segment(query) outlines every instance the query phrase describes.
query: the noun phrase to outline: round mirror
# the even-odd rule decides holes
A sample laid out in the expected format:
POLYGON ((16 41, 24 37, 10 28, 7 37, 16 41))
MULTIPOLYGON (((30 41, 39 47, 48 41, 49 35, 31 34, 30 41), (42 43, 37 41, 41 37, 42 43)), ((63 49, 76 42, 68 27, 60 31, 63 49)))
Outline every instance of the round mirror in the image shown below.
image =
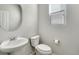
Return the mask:
POLYGON ((15 5, 14 3, 14 5, 6 4, 0 4, 0 25, 2 29, 9 31, 13 31, 19 28, 20 24, 21 26, 22 18, 21 7, 19 5, 15 5))

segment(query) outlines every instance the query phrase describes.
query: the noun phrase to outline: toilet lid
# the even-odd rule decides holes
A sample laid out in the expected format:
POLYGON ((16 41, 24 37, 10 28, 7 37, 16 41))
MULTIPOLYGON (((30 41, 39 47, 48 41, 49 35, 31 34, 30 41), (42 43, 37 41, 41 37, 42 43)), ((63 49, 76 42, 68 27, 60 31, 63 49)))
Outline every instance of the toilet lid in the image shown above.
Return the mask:
POLYGON ((47 45, 44 44, 40 44, 35 47, 38 51, 45 51, 46 52, 51 51, 51 48, 47 45))

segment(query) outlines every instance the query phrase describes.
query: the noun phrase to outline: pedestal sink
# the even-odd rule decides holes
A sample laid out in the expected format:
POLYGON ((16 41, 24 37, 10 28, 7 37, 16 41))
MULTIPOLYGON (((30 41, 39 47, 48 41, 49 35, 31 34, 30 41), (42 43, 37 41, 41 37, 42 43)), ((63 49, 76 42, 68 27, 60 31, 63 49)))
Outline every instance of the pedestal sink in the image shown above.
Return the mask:
POLYGON ((20 37, 18 37, 12 40, 7 40, 2 42, 0 46, 0 51, 7 53, 12 53, 16 51, 16 52, 21 49, 24 48, 25 45, 26 47, 25 51, 26 50, 28 53, 27 48, 31 53, 31 48, 29 44, 29 40, 26 38, 20 37))

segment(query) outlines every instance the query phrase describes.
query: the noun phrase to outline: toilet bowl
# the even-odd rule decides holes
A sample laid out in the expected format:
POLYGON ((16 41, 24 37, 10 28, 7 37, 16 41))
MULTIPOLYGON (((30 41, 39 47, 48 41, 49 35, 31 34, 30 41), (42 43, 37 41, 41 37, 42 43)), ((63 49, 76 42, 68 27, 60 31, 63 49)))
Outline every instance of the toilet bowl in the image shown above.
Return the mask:
POLYGON ((35 51, 33 51, 37 54, 35 55, 51 55, 52 54, 52 50, 48 45, 44 44, 39 44, 40 37, 41 36, 38 35, 34 36, 30 38, 31 40, 31 44, 34 50, 35 48, 35 51))
POLYGON ((52 50, 51 49, 48 45, 44 44, 40 44, 35 47, 36 51, 36 55, 51 55, 52 54, 52 50))

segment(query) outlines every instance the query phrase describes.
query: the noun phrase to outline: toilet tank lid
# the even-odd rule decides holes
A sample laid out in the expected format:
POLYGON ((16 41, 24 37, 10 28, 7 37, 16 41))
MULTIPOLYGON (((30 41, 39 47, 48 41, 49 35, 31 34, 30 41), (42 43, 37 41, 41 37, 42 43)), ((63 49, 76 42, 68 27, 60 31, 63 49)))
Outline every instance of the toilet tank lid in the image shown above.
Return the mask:
POLYGON ((44 51, 48 52, 46 51, 51 51, 51 49, 48 45, 42 44, 40 44, 35 47, 36 49, 37 50, 44 51))
POLYGON ((29 39, 34 39, 38 38, 39 40, 40 36, 38 35, 34 35, 36 36, 33 36, 29 39))

